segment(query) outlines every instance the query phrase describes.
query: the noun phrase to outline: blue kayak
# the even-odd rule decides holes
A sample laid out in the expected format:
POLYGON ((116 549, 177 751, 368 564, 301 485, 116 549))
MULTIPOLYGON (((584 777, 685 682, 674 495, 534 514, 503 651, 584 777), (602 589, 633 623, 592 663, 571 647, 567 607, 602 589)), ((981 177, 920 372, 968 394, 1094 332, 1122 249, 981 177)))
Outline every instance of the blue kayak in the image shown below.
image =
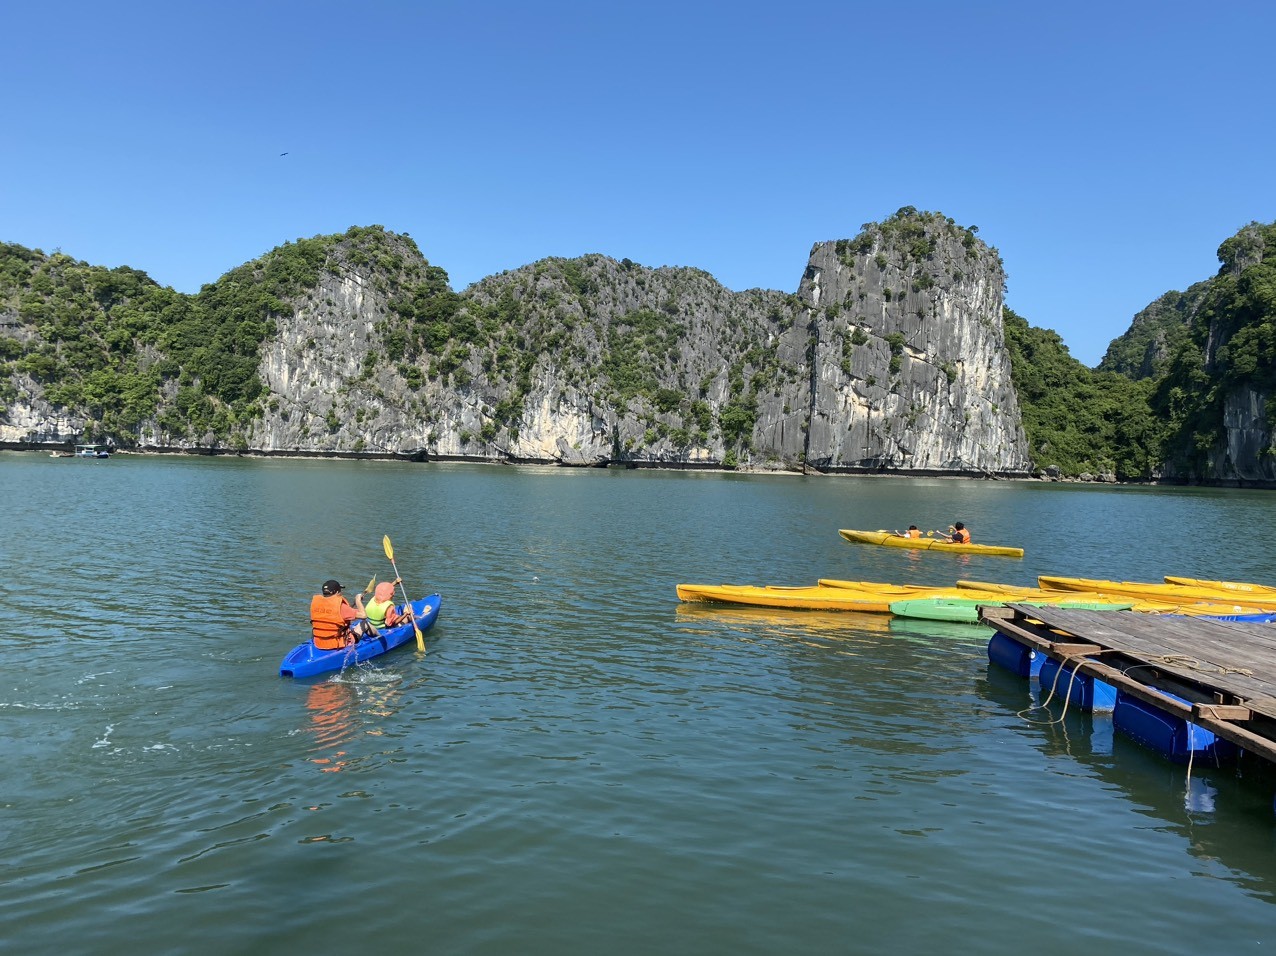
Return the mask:
MULTIPOLYGON (((366 637, 347 647, 328 650, 318 649, 311 640, 298 645, 287 654, 281 663, 279 671, 281 677, 308 677, 329 671, 337 670, 379 656, 401 645, 416 640, 413 624, 410 622, 381 630, 378 636, 366 637)), ((417 626, 423 633, 432 626, 440 610, 441 598, 437 593, 411 603, 417 626)), ((403 605, 397 608, 402 613, 403 605)))
POLYGON ((1276 623, 1276 612, 1262 612, 1262 613, 1223 615, 1174 615, 1182 617, 1196 617, 1236 623, 1276 623))

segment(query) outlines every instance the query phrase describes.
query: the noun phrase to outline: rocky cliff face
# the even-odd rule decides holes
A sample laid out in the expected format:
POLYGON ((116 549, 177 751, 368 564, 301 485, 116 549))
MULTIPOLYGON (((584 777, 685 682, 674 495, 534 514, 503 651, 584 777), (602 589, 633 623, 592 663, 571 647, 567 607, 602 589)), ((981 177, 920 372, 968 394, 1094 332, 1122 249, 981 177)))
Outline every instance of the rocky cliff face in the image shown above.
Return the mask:
MULTIPOLYGON (((815 245, 795 296, 766 290, 733 292, 694 268, 650 268, 597 255, 573 260, 546 259, 452 293, 409 240, 386 233, 372 252, 353 238, 334 237, 316 282, 269 309, 270 333, 260 346, 260 413, 225 433, 177 434, 162 409, 177 400, 177 385, 167 383, 160 413, 143 422, 135 436, 142 445, 310 454, 356 453, 593 464, 616 462, 681 466, 1020 473, 1029 466, 1001 328, 1003 273, 996 251, 941 216, 905 209, 885 223, 867 225, 856 239, 815 245)), ((0 439, 27 440, 48 432, 56 414, 33 381, 9 406, 0 439)))
POLYGON ((1234 390, 1225 397, 1223 411, 1223 439, 1209 454, 1209 473, 1219 480, 1247 484, 1276 484, 1276 456, 1271 453, 1273 434, 1266 410, 1271 397, 1268 393, 1249 387, 1242 387, 1234 390))
POLYGON ((822 468, 888 466, 894 468, 1001 472, 1025 470, 1029 465, 1001 322, 1004 280, 999 258, 969 233, 938 217, 909 217, 863 233, 854 242, 824 243, 814 247, 798 293, 810 315, 812 369, 808 462, 822 468))
POLYGON ((1028 462, 1000 326, 1003 277, 996 255, 941 218, 916 215, 907 236, 872 227, 858 241, 816 245, 796 297, 758 289, 734 294, 699 269, 651 269, 601 256, 542 261, 483 281, 463 293, 461 310, 480 331, 471 341, 421 353, 406 369, 381 360, 392 325, 389 295, 356 274, 332 275, 284 321, 263 355, 262 376, 273 397, 249 436, 249 447, 303 451, 350 450, 590 464, 625 462, 713 466, 727 461, 758 468, 881 469, 1006 473, 1026 470, 1028 462), (423 383, 409 386, 410 369, 418 370, 423 383), (914 255, 905 242, 926 246, 914 255))

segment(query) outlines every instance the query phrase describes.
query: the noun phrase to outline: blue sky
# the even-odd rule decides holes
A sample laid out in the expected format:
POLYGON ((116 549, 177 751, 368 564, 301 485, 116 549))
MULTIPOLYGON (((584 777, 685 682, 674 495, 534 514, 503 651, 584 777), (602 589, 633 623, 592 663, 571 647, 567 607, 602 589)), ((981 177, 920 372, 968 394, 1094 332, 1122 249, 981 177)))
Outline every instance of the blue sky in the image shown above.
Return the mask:
POLYGON ((796 289, 813 242, 848 237, 906 205, 944 213, 1000 250, 1008 273, 1008 304, 1035 325, 1055 329, 1077 358, 1093 366, 1135 313, 1160 295, 1215 274, 1217 246, 1250 220, 1276 220, 1276 123, 1271 66, 1276 4, 1264 2, 842 2, 364 2, 71 2, 8 4, 1 50, 0 239, 108 266, 131 265, 186 293, 286 241, 375 223, 413 236, 428 259, 449 272, 454 289, 540 258, 598 252, 648 265, 696 266, 732 288, 796 289))

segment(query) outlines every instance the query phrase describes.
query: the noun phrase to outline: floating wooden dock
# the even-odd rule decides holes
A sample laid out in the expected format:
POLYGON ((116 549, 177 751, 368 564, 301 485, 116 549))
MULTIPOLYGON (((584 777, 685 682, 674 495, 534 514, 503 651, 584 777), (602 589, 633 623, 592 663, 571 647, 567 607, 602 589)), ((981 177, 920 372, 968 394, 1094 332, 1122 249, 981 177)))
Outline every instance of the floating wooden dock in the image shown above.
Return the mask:
POLYGON ((1276 625, 1162 615, 1090 611, 1012 604, 1002 607, 982 607, 981 620, 1020 645, 1063 663, 1065 667, 1103 682, 1174 719, 1183 720, 1276 764, 1276 625))

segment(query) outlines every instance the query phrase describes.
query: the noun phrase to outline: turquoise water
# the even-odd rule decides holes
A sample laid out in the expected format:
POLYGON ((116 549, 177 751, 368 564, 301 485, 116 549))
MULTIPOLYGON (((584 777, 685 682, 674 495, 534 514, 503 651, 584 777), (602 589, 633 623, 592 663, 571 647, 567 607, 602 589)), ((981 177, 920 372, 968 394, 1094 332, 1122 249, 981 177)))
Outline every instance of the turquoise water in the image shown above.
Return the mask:
POLYGON ((1276 785, 1266 767, 1185 772, 1112 733, 1110 720, 1070 712, 1061 724, 1031 710, 1033 686, 987 666, 984 629, 831 613, 802 614, 678 604, 676 582, 808 584, 821 577, 942 584, 965 578, 1030 584, 1038 573, 1153 580, 1165 574, 1275 582, 1271 493, 899 479, 779 477, 442 465, 117 456, 103 463, 0 453, 6 668, 0 687, 0 741, 8 761, 0 789, 0 908, 6 952, 336 953, 353 947, 462 953, 738 953, 963 950, 983 953, 1188 952, 1276 943, 1276 785), (422 656, 409 646, 366 668, 311 682, 279 679, 278 661, 305 633, 309 597, 327 576, 354 588, 391 574, 380 543, 388 533, 409 589, 443 593, 443 609, 422 656), (846 544, 836 528, 943 527, 963 519, 981 541, 1024 545, 1024 560, 897 551, 846 544))

